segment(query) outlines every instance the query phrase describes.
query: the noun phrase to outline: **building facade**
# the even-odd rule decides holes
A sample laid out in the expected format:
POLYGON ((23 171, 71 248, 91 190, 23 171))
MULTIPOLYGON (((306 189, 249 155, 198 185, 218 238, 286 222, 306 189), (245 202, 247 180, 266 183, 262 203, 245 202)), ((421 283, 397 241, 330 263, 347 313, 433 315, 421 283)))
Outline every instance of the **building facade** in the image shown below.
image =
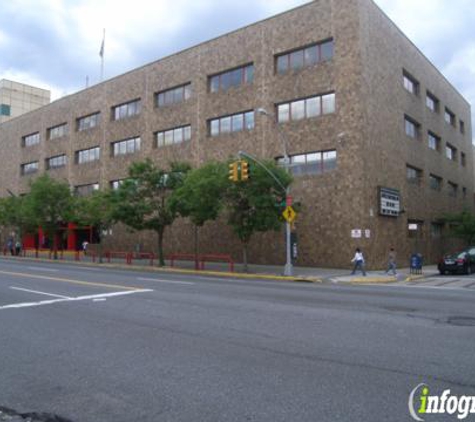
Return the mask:
POLYGON ((0 124, 6 121, 25 113, 48 104, 50 103, 50 91, 12 81, 4 79, 0 80, 0 124))
MULTIPOLYGON (((434 261, 449 244, 448 230, 442 219, 444 213, 472 209, 474 187, 470 105, 371 0, 318 0, 162 59, 72 95, 0 125, 2 196, 7 188, 18 193, 27 192, 30 179, 44 172, 67 181, 80 193, 115 186, 127 176, 127 167, 134 161, 149 157, 165 169, 172 160, 186 160, 196 167, 210 160, 225 160, 242 150, 264 159, 281 159, 284 153, 281 141, 285 138, 295 180, 291 196, 303 204, 294 228, 298 238, 298 265, 348 266, 355 246, 363 248, 371 267, 382 267, 389 247, 396 247, 401 261, 416 251, 423 253, 427 261, 434 261)), ((229 253, 240 261, 240 245, 222 221, 207 223, 200 234, 201 251, 229 253)), ((285 261, 284 232, 256 236, 251 243, 249 255, 251 262, 280 264, 285 261)), ((166 232, 166 252, 191 252, 192 227, 186 220, 177 222, 166 232)), ((129 234, 118 227, 107 241, 119 248, 153 249, 156 243, 153 233, 129 234)))

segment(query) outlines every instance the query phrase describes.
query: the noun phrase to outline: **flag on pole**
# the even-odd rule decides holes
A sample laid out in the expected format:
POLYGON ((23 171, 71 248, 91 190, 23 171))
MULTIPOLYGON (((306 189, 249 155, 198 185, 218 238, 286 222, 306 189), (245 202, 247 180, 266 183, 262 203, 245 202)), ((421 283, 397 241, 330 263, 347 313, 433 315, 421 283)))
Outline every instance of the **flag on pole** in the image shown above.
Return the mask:
POLYGON ((104 56, 104 51, 105 35, 105 30, 104 28, 104 32, 103 39, 101 45, 99 54, 102 59, 104 56))

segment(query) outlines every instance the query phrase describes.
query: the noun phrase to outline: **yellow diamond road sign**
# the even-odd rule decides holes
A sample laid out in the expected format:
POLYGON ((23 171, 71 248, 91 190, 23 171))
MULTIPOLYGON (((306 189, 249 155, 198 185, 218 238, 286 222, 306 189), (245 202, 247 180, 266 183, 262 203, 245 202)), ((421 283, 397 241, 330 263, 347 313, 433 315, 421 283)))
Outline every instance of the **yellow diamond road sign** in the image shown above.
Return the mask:
POLYGON ((295 219, 297 215, 295 211, 291 206, 287 206, 285 210, 283 212, 283 216, 287 222, 292 223, 295 219))

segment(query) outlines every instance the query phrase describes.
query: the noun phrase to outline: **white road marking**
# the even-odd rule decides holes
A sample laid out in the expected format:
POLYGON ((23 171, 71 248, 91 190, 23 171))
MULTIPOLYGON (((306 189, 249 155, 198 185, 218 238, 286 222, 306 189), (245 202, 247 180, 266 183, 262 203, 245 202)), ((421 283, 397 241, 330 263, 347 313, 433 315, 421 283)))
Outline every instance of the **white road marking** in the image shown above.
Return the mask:
POLYGON ((167 280, 151 278, 144 278, 138 277, 137 280, 144 281, 151 281, 165 283, 174 284, 189 285, 193 285, 196 283, 192 282, 179 281, 167 280))
POLYGON ((43 295, 60 298, 65 299, 71 299, 71 297, 60 295, 43 292, 27 289, 11 286, 10 285, 10 289, 21 291, 38 294, 43 295))
POLYGON ((138 293, 152 292, 154 290, 148 289, 139 289, 135 290, 122 292, 116 292, 103 294, 91 295, 75 297, 64 299, 58 299, 36 302, 32 302, 20 303, 8 305, 0 306, 0 310, 9 309, 14 309, 21 308, 42 306, 57 303, 64 302, 68 302, 99 299, 126 295, 138 293))
POLYGON ((52 272, 58 272, 58 270, 56 269, 52 269, 40 267, 30 267, 30 266, 26 268, 35 271, 52 272))

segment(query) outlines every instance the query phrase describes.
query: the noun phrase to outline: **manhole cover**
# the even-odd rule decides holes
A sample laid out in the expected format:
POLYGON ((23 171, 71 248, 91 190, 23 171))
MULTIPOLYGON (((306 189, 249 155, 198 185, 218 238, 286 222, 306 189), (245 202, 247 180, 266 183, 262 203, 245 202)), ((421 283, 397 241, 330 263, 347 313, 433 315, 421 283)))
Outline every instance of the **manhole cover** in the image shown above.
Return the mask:
POLYGON ((449 324, 457 326, 471 327, 475 327, 475 318, 471 317, 455 316, 453 317, 449 317, 447 321, 449 324))

